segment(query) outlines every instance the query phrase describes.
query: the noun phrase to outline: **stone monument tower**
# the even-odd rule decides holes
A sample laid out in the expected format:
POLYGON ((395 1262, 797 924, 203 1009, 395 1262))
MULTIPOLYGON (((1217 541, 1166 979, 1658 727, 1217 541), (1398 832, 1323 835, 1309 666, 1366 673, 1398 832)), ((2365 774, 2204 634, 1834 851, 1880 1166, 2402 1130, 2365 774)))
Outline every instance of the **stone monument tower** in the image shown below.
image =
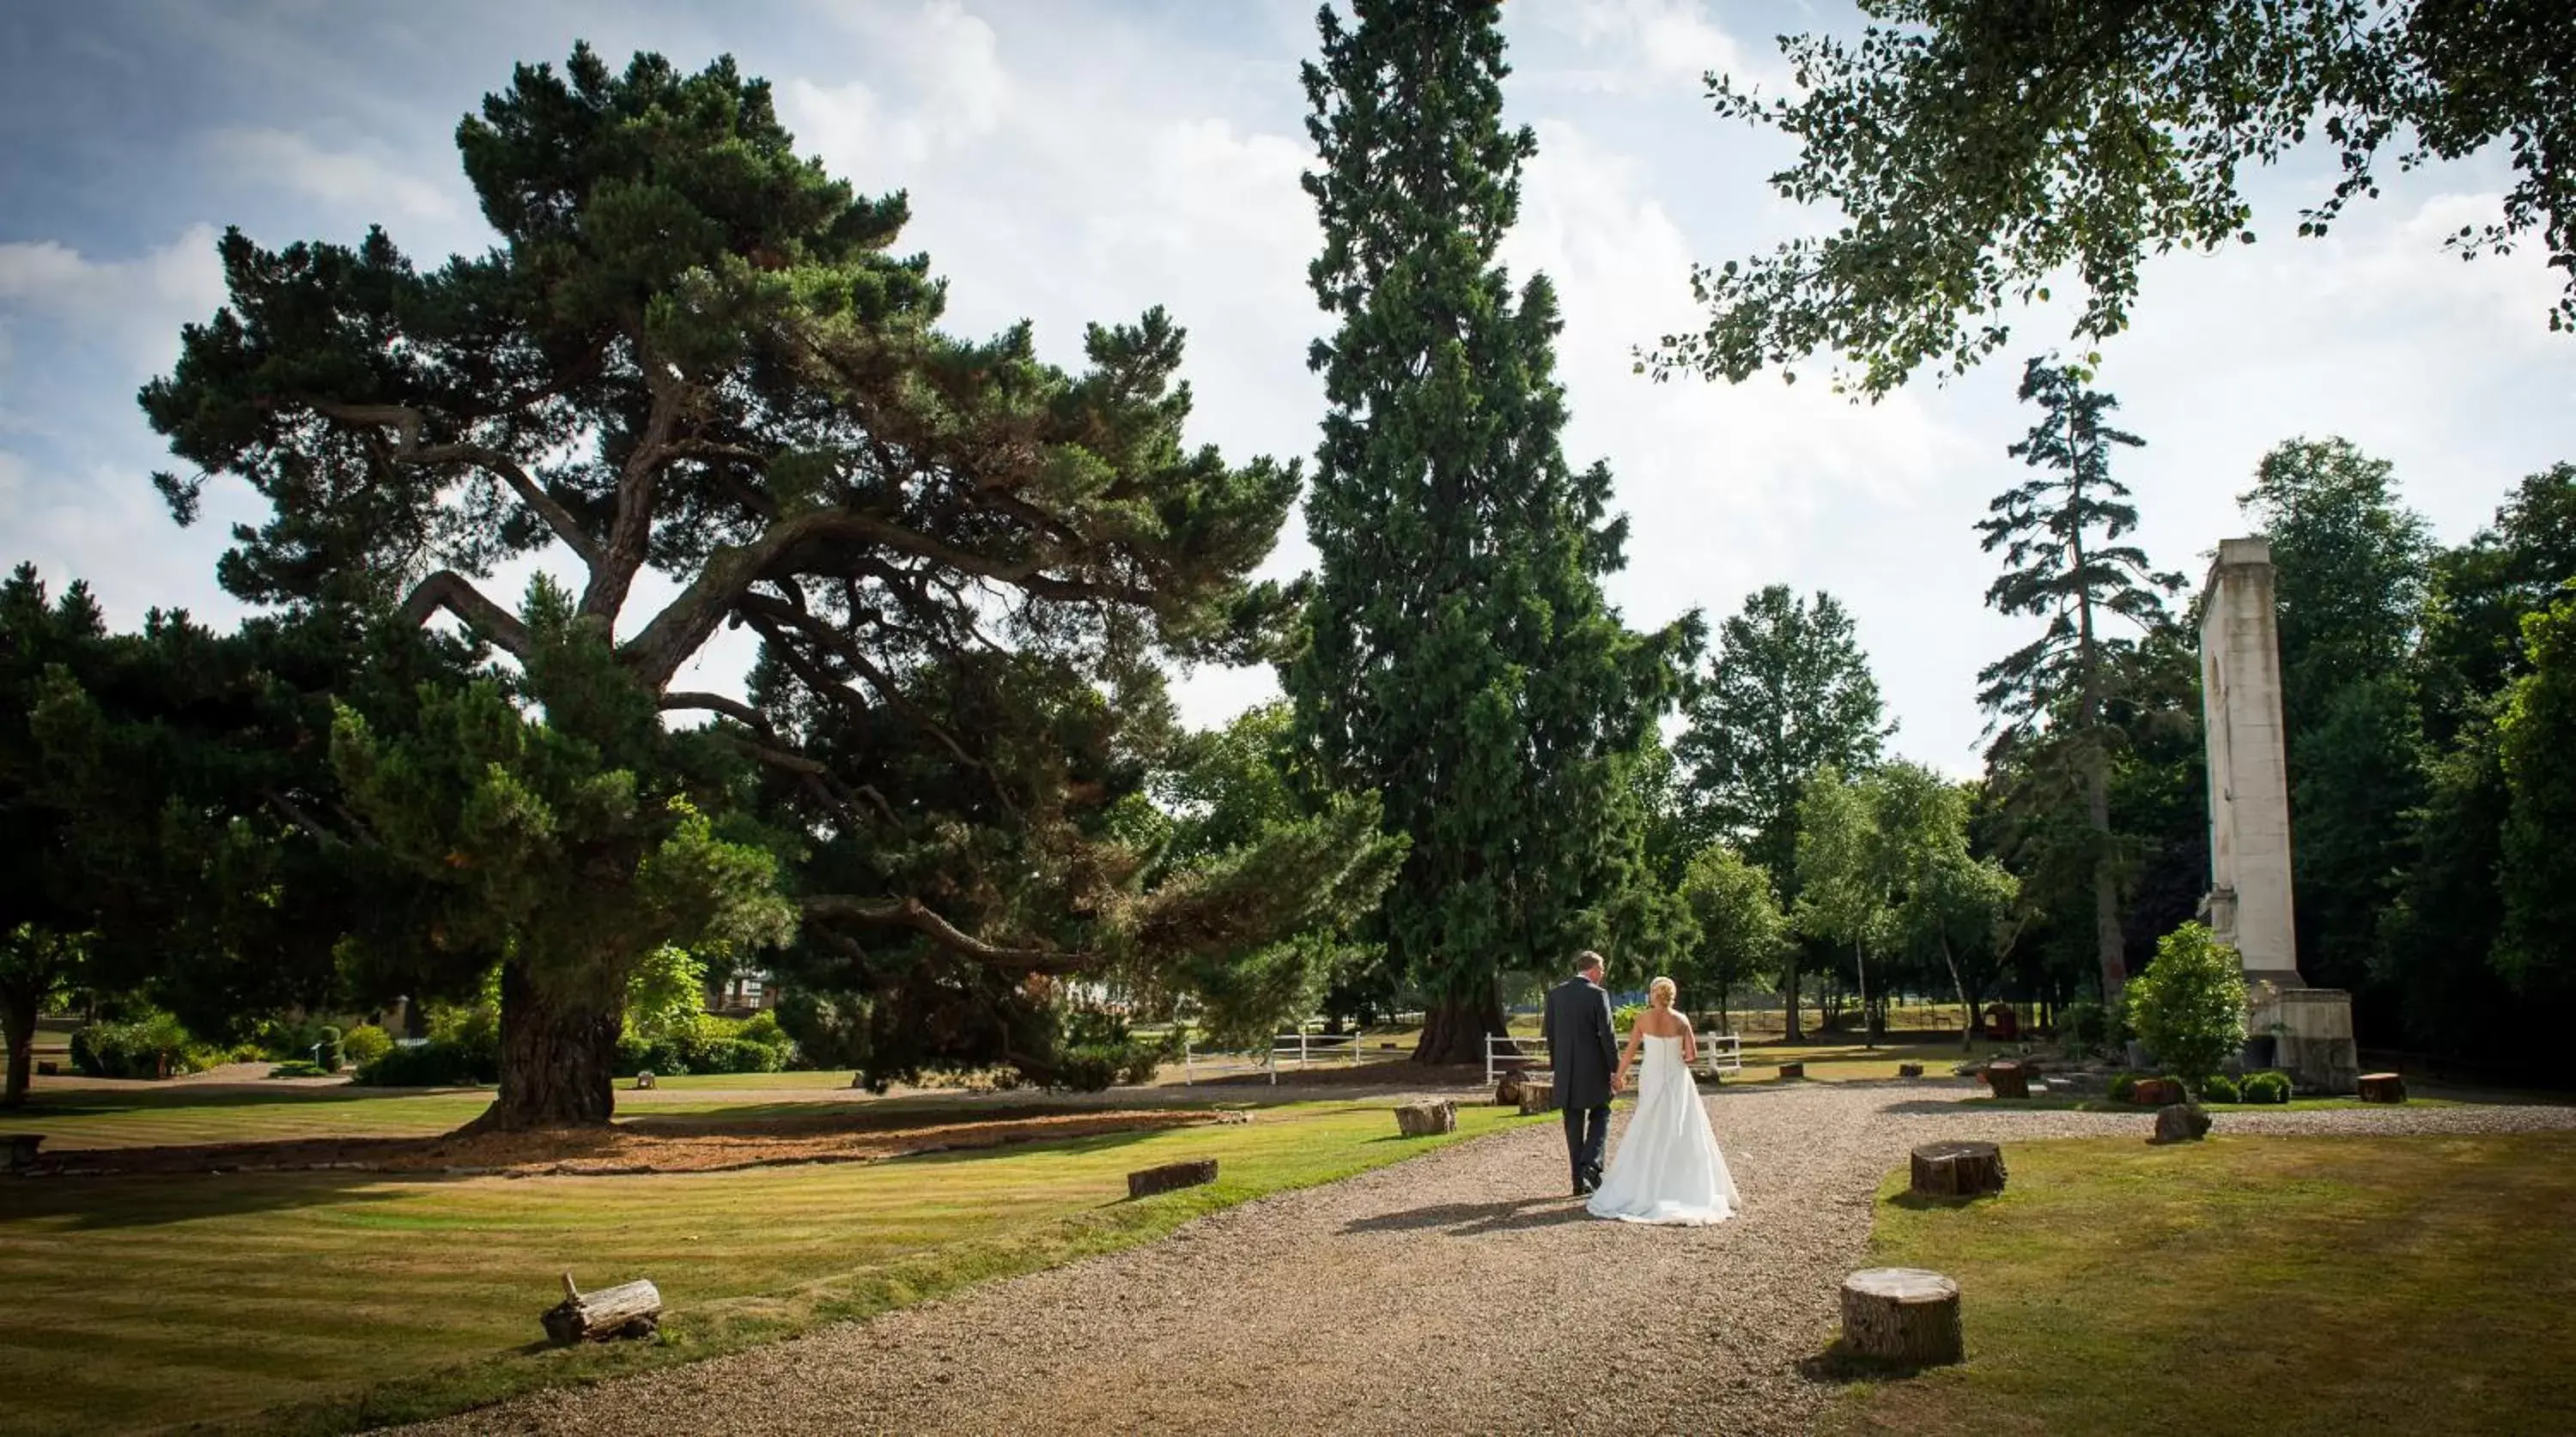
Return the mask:
POLYGON ((2257 1000, 2249 1016, 2250 1048, 2271 1048, 2270 1063, 2288 1071, 2302 1088, 2341 1093, 2354 1091, 2358 1072, 2348 993, 2307 987, 2299 971, 2294 924, 2291 842, 2274 571, 2264 538, 2223 539, 2204 590, 2201 635, 2212 879, 2201 913, 2219 941, 2235 948, 2257 1000))

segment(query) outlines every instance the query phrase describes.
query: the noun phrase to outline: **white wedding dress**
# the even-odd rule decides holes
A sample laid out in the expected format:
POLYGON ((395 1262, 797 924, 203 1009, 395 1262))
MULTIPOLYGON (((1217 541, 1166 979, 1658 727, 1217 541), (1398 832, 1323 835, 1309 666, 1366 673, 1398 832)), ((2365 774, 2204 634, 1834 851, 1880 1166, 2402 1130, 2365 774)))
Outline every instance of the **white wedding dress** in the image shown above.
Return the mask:
POLYGON ((1605 1175, 1586 1206, 1597 1217, 1649 1224, 1706 1225, 1727 1221, 1742 1202, 1718 1145, 1697 1087, 1682 1057, 1682 1038, 1646 1035, 1644 1039, 1637 1105, 1605 1175))

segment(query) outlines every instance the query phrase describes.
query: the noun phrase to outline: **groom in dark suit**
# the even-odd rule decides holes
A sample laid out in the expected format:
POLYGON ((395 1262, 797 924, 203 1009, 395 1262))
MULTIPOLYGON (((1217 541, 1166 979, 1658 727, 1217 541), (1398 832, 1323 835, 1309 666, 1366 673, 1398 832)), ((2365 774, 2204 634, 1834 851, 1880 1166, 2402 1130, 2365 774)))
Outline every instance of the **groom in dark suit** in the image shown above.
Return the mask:
POLYGON ((1588 950, 1579 955, 1577 975, 1552 988, 1546 996, 1542 1031, 1548 1045, 1557 1099, 1561 1104, 1576 1196, 1591 1194, 1600 1183, 1613 1092, 1616 1088, 1617 1047, 1608 995, 1600 985, 1605 960, 1588 950))

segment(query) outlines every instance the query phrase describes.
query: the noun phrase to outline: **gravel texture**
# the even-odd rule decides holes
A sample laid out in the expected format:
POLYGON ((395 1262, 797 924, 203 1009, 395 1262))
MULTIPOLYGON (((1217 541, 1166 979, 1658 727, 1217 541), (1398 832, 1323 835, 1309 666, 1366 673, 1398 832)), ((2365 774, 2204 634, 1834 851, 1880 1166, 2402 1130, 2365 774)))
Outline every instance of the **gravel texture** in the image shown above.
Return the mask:
MULTIPOLYGON (((1734 1437, 1806 1431, 1830 1390, 1799 1372, 1837 1323, 1836 1284, 1861 1258, 1877 1183, 1914 1143, 1940 1138, 2027 1139, 2148 1133, 2152 1115, 1959 1109, 1970 1085, 1937 1082, 1729 1089, 1709 1099, 1722 1147, 1747 1202, 1739 1218, 1711 1229, 1656 1228, 1589 1219, 1566 1191, 1562 1135, 1552 1122, 1463 1144, 1327 1187, 1277 1195, 1208 1217, 1157 1243, 728 1357, 578 1389, 543 1393, 413 1430, 420 1433, 1161 1434, 1724 1432, 1734 1437)), ((2576 1127, 2576 1107, 2530 1106, 2219 1115, 2220 1133, 2484 1132, 2576 1127)))

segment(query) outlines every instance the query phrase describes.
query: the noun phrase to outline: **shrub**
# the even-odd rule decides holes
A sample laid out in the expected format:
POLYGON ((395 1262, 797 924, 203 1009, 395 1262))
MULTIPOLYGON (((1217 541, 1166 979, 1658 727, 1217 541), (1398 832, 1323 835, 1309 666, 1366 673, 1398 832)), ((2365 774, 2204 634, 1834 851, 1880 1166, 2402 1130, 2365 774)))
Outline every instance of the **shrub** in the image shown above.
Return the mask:
POLYGON ((325 1025, 320 1028, 320 1037, 316 1046, 318 1065, 327 1073, 336 1073, 341 1069, 343 1059, 342 1032, 337 1026, 325 1025))
POLYGON ((2199 1097, 2202 1102, 2235 1103, 2242 1101, 2239 1087, 2235 1080, 2224 1074, 2216 1074, 2205 1079, 2199 1087, 2199 1097))
POLYGON ((2246 998, 2240 960, 2234 949, 2218 943, 2204 924, 2188 922, 2159 941, 2156 959, 2129 984, 2124 994, 2128 1018, 2149 1050, 2193 1088, 2198 1088, 2244 1045, 2246 998))
POLYGON ((784 1067, 784 1054, 778 1047, 738 1038, 732 1038, 702 1045, 692 1058, 690 1071, 698 1073, 719 1073, 738 1074, 776 1072, 784 1067))
POLYGON ((308 1060, 292 1060, 273 1066, 267 1075, 271 1079, 305 1078, 325 1076, 324 1070, 318 1065, 308 1060))
POLYGON ((369 1024, 352 1028, 342 1037, 340 1046, 346 1062, 353 1067, 361 1067, 391 1051, 395 1044, 390 1034, 380 1026, 369 1024))
POLYGON ((2104 1051, 2112 1040, 2112 1016, 2102 1004, 2088 1001, 2080 1001, 2068 1005, 2060 1015, 2060 1026, 2065 1045, 2071 1052, 2081 1055, 2104 1051))
POLYGON ((2123 1072, 2114 1076, 2109 1085, 2108 1096, 2113 1101, 2123 1103, 2132 1102, 2137 1080, 2136 1074, 2123 1072))
POLYGON ((69 1052, 76 1070, 93 1077, 151 1079, 159 1075, 166 1056, 168 1074, 175 1076, 214 1065, 224 1055, 198 1042, 173 1014, 147 1009, 128 1021, 89 1024, 72 1033, 69 1052))
POLYGON ((456 1039, 433 1039, 415 1046, 393 1048, 359 1069, 353 1080, 360 1085, 384 1087, 442 1087, 497 1083, 498 1079, 498 1049, 486 1050, 456 1039))
POLYGON ((1076 1009, 1061 1017, 1059 1043, 1047 1086, 1074 1091, 1097 1091, 1116 1083, 1139 1084, 1152 1081, 1160 1064, 1177 1056, 1182 1037, 1178 1029, 1158 1040, 1136 1039, 1124 1020, 1113 1014, 1076 1009))
POLYGON ((2287 1075, 2277 1071, 2265 1071, 2247 1075, 2241 1086, 2241 1100, 2247 1103, 2264 1104, 2285 1104, 2290 1101, 2292 1089, 2287 1075))
POLYGON ((740 1039, 782 1049, 793 1048, 793 1041, 781 1027, 776 1013, 772 1010, 764 1010, 743 1021, 737 1034, 740 1039))

